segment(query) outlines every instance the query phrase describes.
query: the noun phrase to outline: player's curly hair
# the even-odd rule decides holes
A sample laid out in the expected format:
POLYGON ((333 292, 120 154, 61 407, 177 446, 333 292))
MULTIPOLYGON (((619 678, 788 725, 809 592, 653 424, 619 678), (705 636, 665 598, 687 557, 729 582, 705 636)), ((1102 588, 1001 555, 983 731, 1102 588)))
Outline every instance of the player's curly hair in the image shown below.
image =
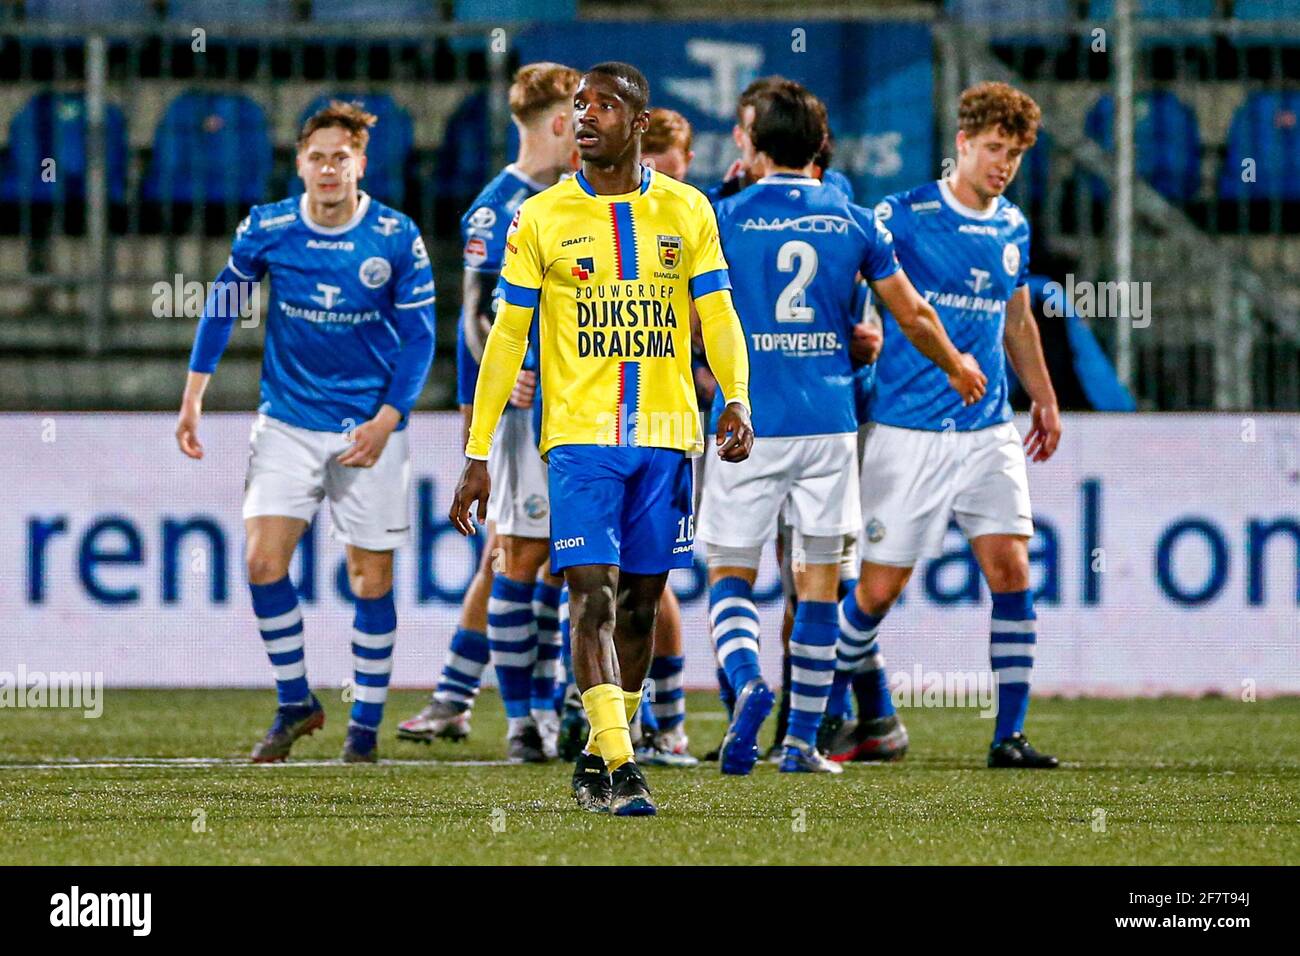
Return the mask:
POLYGON ((539 62, 524 65, 515 74, 508 94, 510 113, 522 124, 527 125, 559 103, 571 103, 580 80, 580 74, 576 69, 554 62, 539 62))
POLYGON ((1003 82, 988 81, 969 88, 962 93, 958 113, 959 128, 970 137, 995 127, 1005 135, 1019 139, 1027 149, 1035 144, 1042 116, 1040 107, 1029 95, 1003 82))
POLYGON ((688 155, 691 150, 693 139, 692 127, 683 115, 669 108, 657 107, 650 111, 650 119, 648 127, 642 138, 642 154, 662 154, 675 147, 679 147, 688 155))
POLYGON ((334 100, 308 118, 304 124, 297 140, 297 148, 302 148, 313 134, 320 129, 334 127, 342 128, 348 133, 354 148, 364 152, 368 144, 370 128, 377 124, 378 117, 366 111, 360 103, 334 100))

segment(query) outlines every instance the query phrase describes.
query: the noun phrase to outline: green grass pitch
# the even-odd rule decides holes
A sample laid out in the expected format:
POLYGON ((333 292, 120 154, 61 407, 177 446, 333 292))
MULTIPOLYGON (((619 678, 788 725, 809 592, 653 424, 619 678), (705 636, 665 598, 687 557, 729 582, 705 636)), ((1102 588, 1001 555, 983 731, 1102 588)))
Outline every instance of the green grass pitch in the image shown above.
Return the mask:
MULTIPOLYGON (((615 819, 578 812, 568 793, 569 766, 471 765, 503 758, 503 720, 496 696, 486 692, 476 709, 472 740, 460 745, 399 743, 391 736, 396 723, 422 706, 423 693, 392 693, 377 767, 333 764, 341 745, 348 707, 332 694, 325 730, 299 742, 289 764, 265 767, 240 762, 268 724, 274 703, 269 691, 107 691, 100 720, 57 709, 0 711, 0 843, 9 864, 572 864, 608 862, 731 864, 1295 864, 1300 855, 1300 698, 1245 703, 1230 699, 1036 700, 1027 727, 1034 744, 1063 758, 1063 767, 1052 772, 990 771, 982 766, 991 724, 972 710, 905 709, 913 750, 898 765, 851 765, 841 777, 786 776, 762 764, 750 778, 723 778, 712 763, 693 770, 649 769, 661 812, 657 818, 615 819), (153 758, 153 765, 119 765, 129 758, 153 758)), ((713 745, 723 730, 716 698, 701 692, 690 696, 690 730, 697 755, 713 745)))

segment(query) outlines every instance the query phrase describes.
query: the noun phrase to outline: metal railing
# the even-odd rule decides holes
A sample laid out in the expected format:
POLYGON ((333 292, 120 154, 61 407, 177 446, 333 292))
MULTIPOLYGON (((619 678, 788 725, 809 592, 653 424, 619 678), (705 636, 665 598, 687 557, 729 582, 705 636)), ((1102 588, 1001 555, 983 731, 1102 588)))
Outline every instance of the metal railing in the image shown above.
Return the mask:
MULTIPOLYGON (((194 326, 190 284, 210 282, 225 262, 234 228, 252 203, 272 201, 300 188, 293 170, 293 144, 303 112, 317 97, 339 93, 386 96, 410 122, 410 151, 400 142, 387 158, 393 195, 379 197, 414 217, 424 234, 440 281, 440 361, 426 401, 445 405, 453 392, 454 312, 459 306, 459 216, 482 184, 483 172, 505 164, 511 35, 498 25, 434 24, 415 32, 395 26, 212 23, 200 26, 129 24, 87 32, 56 26, 0 25, 0 46, 8 63, 0 72, 0 127, 10 129, 24 109, 25 139, 6 138, 4 189, 0 193, 0 408, 165 408, 175 396, 194 326), (216 97, 211 123, 234 122, 230 104, 265 123, 264 142, 235 141, 224 173, 177 149, 168 164, 153 148, 171 108, 182 96, 216 97), (81 168, 60 168, 63 156, 79 156, 81 168), (448 128, 460 129, 460 142, 445 141, 448 128), (84 118, 60 115, 84 109, 84 118)), ((256 374, 261 332, 237 329, 213 395, 213 408, 244 406, 256 374)), ((376 127, 371 150, 393 140, 376 127)))
POLYGON ((1240 150, 1233 140, 1246 125, 1233 119, 1262 95, 1300 91, 1300 33, 1292 23, 1218 20, 1154 21, 1133 17, 1131 0, 1117 0, 1113 20, 980 24, 941 22, 935 25, 941 141, 949 153, 955 130, 954 102, 962 87, 982 79, 1004 79, 1028 90, 1044 109, 1044 136, 1025 162, 1010 196, 1026 208, 1035 232, 1037 269, 1095 293, 1093 309, 1109 286, 1147 296, 1148 313, 1084 314, 1115 359, 1116 370, 1146 409, 1300 408, 1300 225, 1291 196, 1255 179, 1231 184, 1240 150), (1185 155, 1189 146, 1187 118, 1197 126, 1196 155, 1185 155), (1108 138, 1097 111, 1109 112, 1113 131, 1108 138))

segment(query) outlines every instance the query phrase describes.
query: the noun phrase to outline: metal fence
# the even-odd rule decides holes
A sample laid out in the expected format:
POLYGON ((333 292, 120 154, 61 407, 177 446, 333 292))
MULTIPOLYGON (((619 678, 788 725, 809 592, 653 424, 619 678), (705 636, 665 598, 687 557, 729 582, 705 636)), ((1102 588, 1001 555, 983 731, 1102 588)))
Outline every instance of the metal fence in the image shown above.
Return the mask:
POLYGON ((1028 211, 1035 233, 1035 268, 1065 283, 1142 407, 1162 410, 1300 408, 1300 187, 1294 174, 1300 138, 1295 135, 1300 102, 1300 27, 1291 21, 1145 20, 1134 17, 1132 0, 1117 0, 1108 19, 982 24, 940 22, 935 28, 941 107, 941 141, 950 151, 955 121, 950 104, 965 85, 982 79, 1005 79, 1024 87, 1044 108, 1044 130, 1010 195, 1028 211))
MULTIPOLYGON (((250 205, 301 190, 293 168, 294 141, 305 113, 326 97, 360 98, 382 117, 373 134, 365 189, 415 218, 427 239, 441 288, 439 361, 424 400, 428 406, 453 402, 454 313, 458 306, 458 218, 482 184, 480 170, 505 164, 510 36, 498 25, 446 24, 410 31, 319 25, 212 26, 201 28, 118 27, 96 32, 8 26, 0 34, 0 126, 9 130, 0 182, 0 409, 168 408, 179 393, 201 293, 227 260, 232 233, 250 205)), ((261 326, 237 327, 208 403, 213 409, 245 407, 257 387, 261 326)))

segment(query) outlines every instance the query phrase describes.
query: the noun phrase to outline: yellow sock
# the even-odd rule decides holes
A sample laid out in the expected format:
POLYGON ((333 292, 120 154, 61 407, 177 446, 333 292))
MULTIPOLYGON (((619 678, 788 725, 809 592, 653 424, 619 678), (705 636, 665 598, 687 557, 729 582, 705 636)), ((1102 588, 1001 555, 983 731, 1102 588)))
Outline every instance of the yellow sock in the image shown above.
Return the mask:
POLYGON ((608 769, 612 772, 632 759, 633 751, 624 706, 624 695, 621 688, 613 684, 599 684, 590 688, 582 694, 582 701, 592 729, 591 740, 596 743, 608 769))
MULTIPOLYGON (((624 709, 629 726, 639 710, 643 695, 643 691, 631 692, 623 691, 624 709)), ((599 755, 601 752, 598 744, 593 726, 590 730, 585 749, 586 753, 599 755)))
POLYGON ((629 692, 624 689, 623 694, 625 715, 629 725, 633 722, 640 708, 643 695, 643 691, 629 692))

